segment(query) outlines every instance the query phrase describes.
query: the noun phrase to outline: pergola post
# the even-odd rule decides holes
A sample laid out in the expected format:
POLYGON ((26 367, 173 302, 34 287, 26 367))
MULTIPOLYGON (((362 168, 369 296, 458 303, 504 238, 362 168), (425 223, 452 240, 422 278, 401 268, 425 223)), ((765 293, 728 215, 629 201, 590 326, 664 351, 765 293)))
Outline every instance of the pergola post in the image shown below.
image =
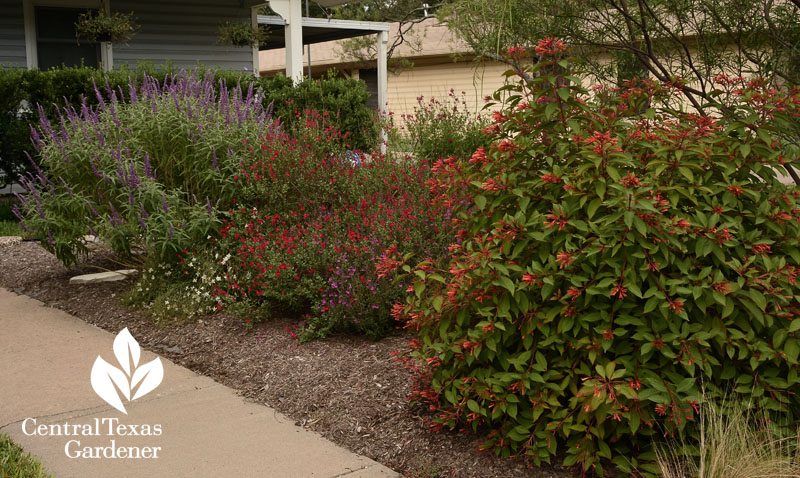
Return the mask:
POLYGON ((270 8, 281 16, 285 22, 285 30, 284 30, 286 50, 286 75, 291 78, 296 82, 302 81, 303 77, 303 67, 302 63, 303 55, 302 21, 301 0, 269 0, 269 4, 270 8))
MULTIPOLYGON (((385 118, 387 113, 387 95, 388 83, 387 79, 388 71, 387 57, 388 37, 388 32, 382 31, 377 34, 377 88, 379 113, 385 118)), ((386 144, 388 137, 385 127, 381 133, 382 139, 381 150, 382 154, 386 155, 386 144)))
MULTIPOLYGON (((259 77, 260 75, 260 56, 259 54, 260 50, 259 48, 260 46, 257 41, 256 44, 252 46, 252 64, 253 72, 254 76, 259 77)), ((258 13, 259 7, 255 6, 251 8, 251 24, 254 29, 259 29, 258 17, 258 13)))

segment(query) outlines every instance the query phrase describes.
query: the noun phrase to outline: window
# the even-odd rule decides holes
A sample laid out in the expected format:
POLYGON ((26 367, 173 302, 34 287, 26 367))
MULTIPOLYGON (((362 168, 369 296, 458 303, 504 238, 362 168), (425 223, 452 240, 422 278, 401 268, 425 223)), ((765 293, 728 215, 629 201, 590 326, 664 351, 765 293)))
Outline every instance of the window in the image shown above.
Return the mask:
POLYGON ((86 12, 86 9, 47 7, 35 7, 36 37, 38 68, 42 70, 63 66, 82 66, 97 67, 99 63, 99 45, 82 42, 79 45, 76 39, 75 26, 79 15, 86 12))
POLYGON ((617 80, 620 85, 626 80, 645 79, 649 78, 649 71, 646 66, 633 52, 625 51, 619 51, 616 53, 617 73, 617 80))

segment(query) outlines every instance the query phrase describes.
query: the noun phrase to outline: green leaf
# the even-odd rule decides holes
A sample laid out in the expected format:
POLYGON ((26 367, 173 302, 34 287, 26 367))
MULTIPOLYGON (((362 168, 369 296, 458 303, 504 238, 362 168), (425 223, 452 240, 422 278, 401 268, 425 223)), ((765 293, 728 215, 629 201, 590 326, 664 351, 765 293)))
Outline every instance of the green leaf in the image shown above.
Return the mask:
POLYGON ((479 195, 475 197, 475 202, 479 209, 480 210, 484 210, 486 205, 487 200, 484 196, 480 195, 479 195))
POLYGON ((587 207, 587 216, 590 220, 593 217, 597 210, 602 204, 602 200, 598 198, 595 198, 595 199, 591 201, 587 207))
POLYGON ((630 229, 632 225, 635 215, 633 211, 626 211, 624 214, 624 222, 626 226, 630 229))
POLYGON ((494 282, 508 290, 513 295, 515 291, 515 285, 513 281, 509 277, 505 276, 501 276, 494 282))
POLYGON ((692 377, 690 377, 685 379, 678 383, 676 390, 678 392, 683 392, 687 391, 692 388, 695 384, 696 383, 696 379, 692 377))
POLYGON ((441 312, 443 301, 444 300, 443 296, 435 296, 432 300, 432 304, 436 312, 441 312))
POLYGON ((748 144, 742 144, 740 147, 740 151, 742 155, 743 158, 748 158, 746 157, 750 154, 751 148, 752 147, 748 144))
POLYGON ((777 329, 773 335, 772 342, 773 348, 777 350, 780 348, 787 336, 787 332, 786 329, 777 329))
POLYGON ((558 105, 555 103, 549 103, 545 108, 545 117, 549 119, 553 116, 558 109, 558 105))
POLYGON ((800 346, 796 338, 789 338, 784 345, 784 351, 790 363, 796 364, 798 361, 798 356, 800 353, 800 346))
POLYGON ((764 295, 759 291, 755 289, 750 289, 747 294, 752 298, 754 302, 762 311, 766 311, 767 305, 767 301, 764 295))
POLYGON ((604 181, 600 180, 595 183, 595 190, 596 194, 600 197, 601 201, 604 198, 606 190, 606 185, 604 181))

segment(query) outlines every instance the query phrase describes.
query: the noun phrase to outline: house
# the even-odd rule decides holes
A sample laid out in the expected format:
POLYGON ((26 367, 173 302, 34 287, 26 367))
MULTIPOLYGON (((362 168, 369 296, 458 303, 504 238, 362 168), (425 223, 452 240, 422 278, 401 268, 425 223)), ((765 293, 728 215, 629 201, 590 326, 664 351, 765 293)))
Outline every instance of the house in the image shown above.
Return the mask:
MULTIPOLYGON (((301 0, 11 0, 0 0, 0 67, 47 69, 64 65, 101 67, 107 70, 123 66, 134 66, 140 62, 159 64, 168 63, 177 68, 193 68, 200 65, 231 70, 247 70, 259 74, 259 50, 280 48, 285 51, 284 62, 286 75, 300 82, 303 76, 301 51, 304 43, 314 43, 328 39, 377 34, 378 49, 384 53, 378 55, 377 81, 384 87, 377 89, 380 95, 385 94, 386 62, 385 50, 390 24, 376 22, 328 21, 302 17, 301 0), (134 37, 125 43, 82 43, 76 40, 75 24, 80 15, 90 10, 101 11, 108 15, 116 13, 133 13, 140 29, 134 37), (255 27, 268 27, 269 36, 261 46, 241 47, 218 44, 219 26, 226 23, 245 23, 255 27), (259 15, 259 8, 269 6, 278 16, 259 15)), ((313 0, 318 4, 329 7, 341 4, 348 0, 313 0)))
MULTIPOLYGON (((475 54, 434 17, 430 17, 414 27, 416 41, 398 46, 392 58, 404 58, 413 63, 413 67, 400 69, 388 75, 387 84, 387 106, 396 118, 403 114, 412 114, 420 96, 426 98, 445 98, 452 88, 459 98, 463 90, 470 111, 475 111, 483 106, 485 96, 490 95, 504 83, 503 74, 509 67, 501 62, 474 62, 475 54)), ((373 92, 374 108, 378 109, 376 60, 366 62, 342 58, 340 40, 311 45, 311 73, 313 77, 320 77, 332 69, 343 76, 359 78, 365 81, 369 90, 373 92)), ((285 60, 282 50, 261 50, 259 62, 261 75, 270 76, 284 70, 285 60)), ((398 24, 393 24, 389 33, 390 43, 398 33, 398 24)), ((308 55, 304 52, 305 73, 307 74, 308 55)))
POLYGON ((169 62, 178 67, 195 67, 200 64, 231 70, 243 70, 258 71, 258 48, 217 45, 218 27, 225 22, 246 22, 256 26, 257 7, 266 3, 262 0, 0 0, 0 66, 16 68, 33 68, 46 69, 63 65, 102 66, 107 69, 144 61, 159 64, 169 62), (108 14, 116 12, 133 13, 141 29, 127 44, 114 44, 107 42, 92 44, 76 41, 74 24, 81 13, 101 9, 108 14))

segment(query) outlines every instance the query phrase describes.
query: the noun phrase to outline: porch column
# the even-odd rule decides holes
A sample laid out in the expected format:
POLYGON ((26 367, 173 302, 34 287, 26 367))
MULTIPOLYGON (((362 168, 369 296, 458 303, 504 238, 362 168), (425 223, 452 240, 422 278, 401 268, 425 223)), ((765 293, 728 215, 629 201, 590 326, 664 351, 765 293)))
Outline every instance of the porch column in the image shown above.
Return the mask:
MULTIPOLYGON (((260 75, 260 58, 259 51, 260 51, 258 42, 252 46, 252 67, 254 76, 259 77, 260 75)), ((255 6, 251 8, 251 24, 253 28, 257 29, 259 28, 258 17, 258 13, 259 7, 255 6)))
MULTIPOLYGON (((382 31, 377 34, 377 88, 379 112, 384 118, 387 113, 387 93, 388 86, 387 77, 388 71, 387 58, 388 32, 382 31)), ((382 139, 381 152, 386 155, 386 142, 388 138, 386 130, 382 128, 382 139)))
MULTIPOLYGON (((113 70, 113 44, 109 41, 100 42, 101 62, 104 71, 108 72, 113 70)), ((110 0, 102 0, 101 7, 105 15, 110 16, 111 12, 110 0)))
POLYGON ((302 56, 303 56, 301 0, 269 0, 269 4, 270 8, 283 18, 285 22, 286 66, 286 75, 291 78, 296 82, 302 81, 303 77, 303 73, 302 56))

